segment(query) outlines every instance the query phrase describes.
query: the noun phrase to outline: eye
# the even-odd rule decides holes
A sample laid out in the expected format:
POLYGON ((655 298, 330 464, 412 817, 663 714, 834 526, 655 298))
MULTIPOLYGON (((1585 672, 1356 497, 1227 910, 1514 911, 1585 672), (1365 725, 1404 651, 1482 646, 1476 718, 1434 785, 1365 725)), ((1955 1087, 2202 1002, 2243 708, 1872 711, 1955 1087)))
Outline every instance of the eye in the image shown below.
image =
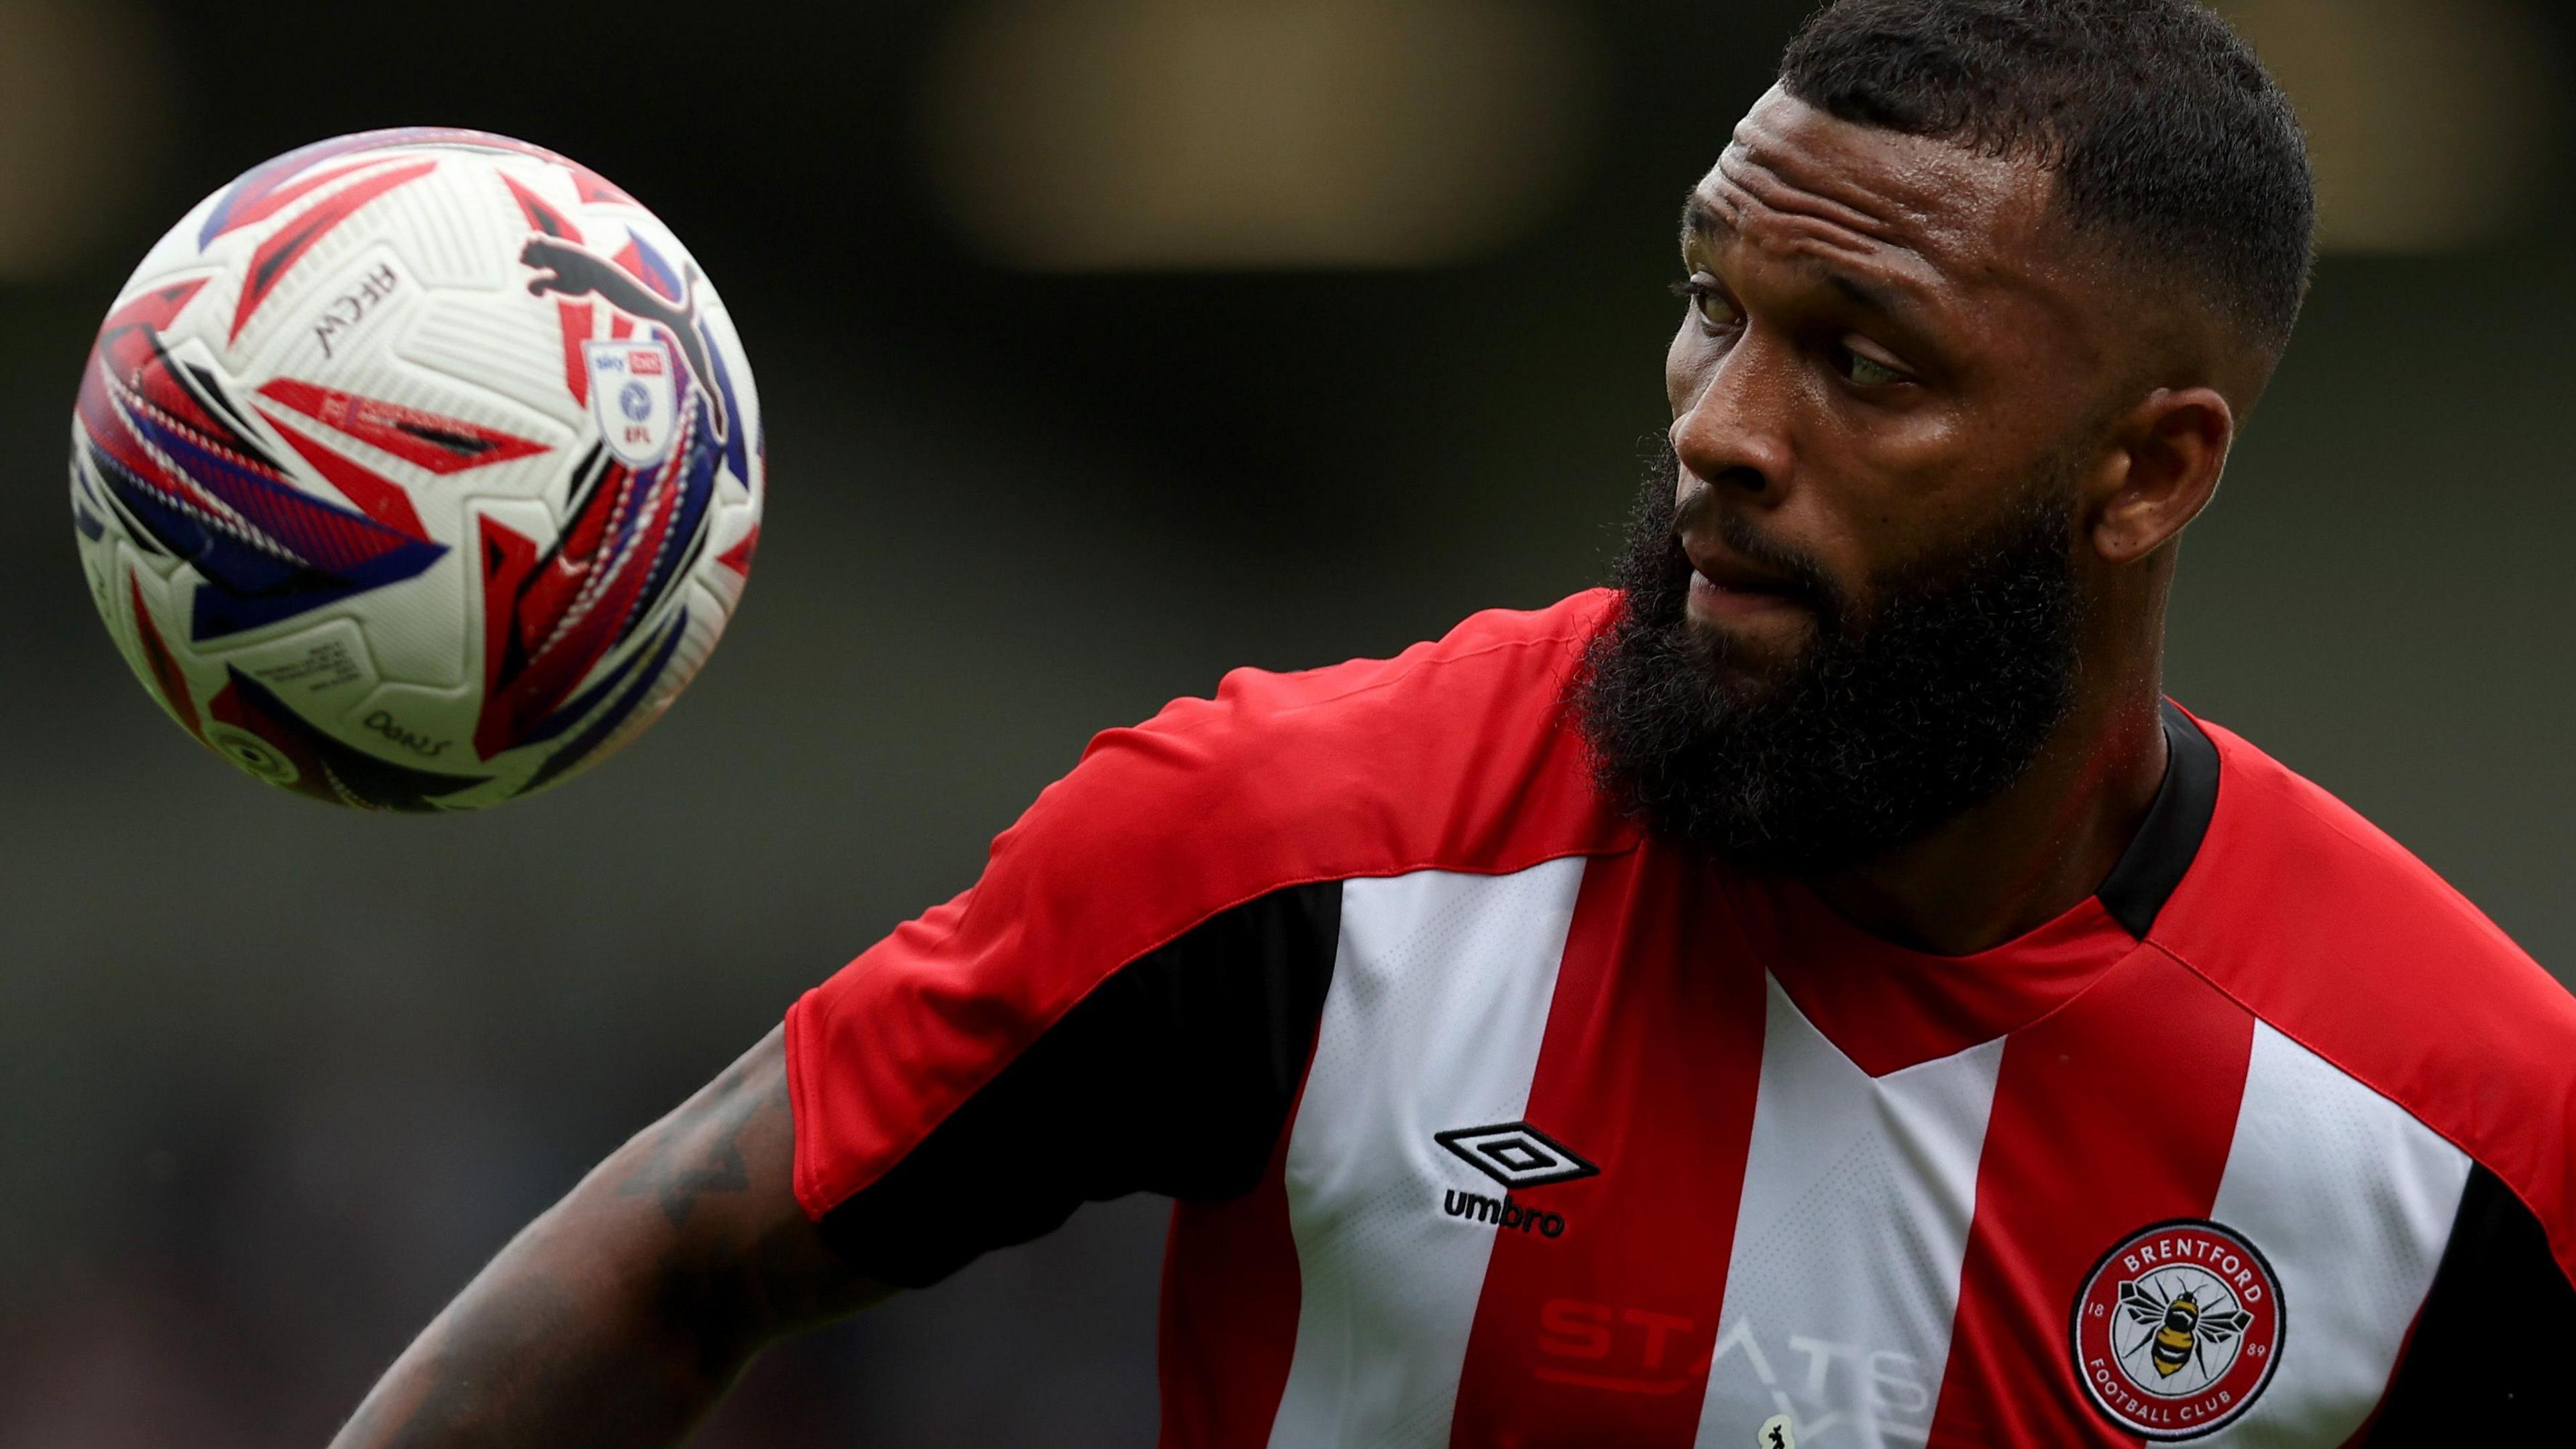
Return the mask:
POLYGON ((1836 366, 1850 382, 1860 387, 1877 388, 1912 381, 1911 375, 1894 366, 1863 354, 1847 345, 1835 348, 1836 366))
POLYGON ((1741 312, 1714 278, 1705 273, 1695 273, 1687 279, 1673 285, 1673 292, 1687 300, 1703 325, 1713 332, 1730 331, 1741 325, 1743 318, 1741 312))

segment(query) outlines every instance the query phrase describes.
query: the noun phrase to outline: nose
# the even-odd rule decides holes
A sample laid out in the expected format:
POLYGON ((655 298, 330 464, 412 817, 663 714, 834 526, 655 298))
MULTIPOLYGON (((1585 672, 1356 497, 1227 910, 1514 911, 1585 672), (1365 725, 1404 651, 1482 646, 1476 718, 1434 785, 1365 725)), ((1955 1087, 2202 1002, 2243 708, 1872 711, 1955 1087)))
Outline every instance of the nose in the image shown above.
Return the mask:
POLYGON ((1788 430, 1792 399, 1790 358, 1757 327, 1749 331, 1703 372, 1669 429, 1672 446, 1686 471, 1711 487, 1730 489, 1747 498, 1776 506, 1786 492, 1793 474, 1794 454, 1788 430))

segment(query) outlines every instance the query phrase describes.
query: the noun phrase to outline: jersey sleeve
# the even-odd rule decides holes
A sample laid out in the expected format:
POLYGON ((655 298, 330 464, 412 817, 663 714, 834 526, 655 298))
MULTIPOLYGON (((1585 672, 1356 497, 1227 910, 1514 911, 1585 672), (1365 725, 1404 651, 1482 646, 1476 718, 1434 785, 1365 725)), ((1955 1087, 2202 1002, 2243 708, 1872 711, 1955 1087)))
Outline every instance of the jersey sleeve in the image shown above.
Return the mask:
POLYGON ((1234 1197, 1254 1187, 1291 1110, 1327 990, 1338 930, 1339 884, 1324 882, 1283 888, 1231 908, 1114 972, 871 1182, 823 1213, 822 1230, 849 1262, 882 1283, 925 1287, 990 1249, 1027 1241, 1057 1227, 1078 1205, 1144 1190, 1190 1201, 1234 1197))

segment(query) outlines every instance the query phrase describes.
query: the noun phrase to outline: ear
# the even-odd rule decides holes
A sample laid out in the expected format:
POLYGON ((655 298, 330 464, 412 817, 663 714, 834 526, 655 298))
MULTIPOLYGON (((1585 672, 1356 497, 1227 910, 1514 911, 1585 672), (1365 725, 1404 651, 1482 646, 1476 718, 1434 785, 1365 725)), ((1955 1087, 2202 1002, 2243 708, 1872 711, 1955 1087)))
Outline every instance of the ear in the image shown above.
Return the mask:
POLYGON ((2091 520, 2090 535, 2096 552, 2107 562, 2125 564, 2147 557, 2177 536, 2215 494, 2237 426, 2229 402, 2212 388, 2159 389, 2139 404, 2117 428, 2116 484, 2091 520))

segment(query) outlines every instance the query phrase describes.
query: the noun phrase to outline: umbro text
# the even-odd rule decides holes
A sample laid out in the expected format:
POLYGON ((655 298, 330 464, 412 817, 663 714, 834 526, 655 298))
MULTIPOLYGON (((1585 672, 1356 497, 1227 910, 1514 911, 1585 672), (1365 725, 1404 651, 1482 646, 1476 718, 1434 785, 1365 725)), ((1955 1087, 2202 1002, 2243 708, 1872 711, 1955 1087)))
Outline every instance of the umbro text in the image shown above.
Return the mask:
POLYGON ((1443 1207, 1446 1214, 1492 1224, 1503 1230, 1536 1231, 1546 1238, 1561 1237, 1566 1229, 1566 1220, 1561 1214, 1529 1208, 1510 1200, 1508 1196, 1498 1199, 1471 1192, 1449 1189, 1444 1191, 1443 1207))

